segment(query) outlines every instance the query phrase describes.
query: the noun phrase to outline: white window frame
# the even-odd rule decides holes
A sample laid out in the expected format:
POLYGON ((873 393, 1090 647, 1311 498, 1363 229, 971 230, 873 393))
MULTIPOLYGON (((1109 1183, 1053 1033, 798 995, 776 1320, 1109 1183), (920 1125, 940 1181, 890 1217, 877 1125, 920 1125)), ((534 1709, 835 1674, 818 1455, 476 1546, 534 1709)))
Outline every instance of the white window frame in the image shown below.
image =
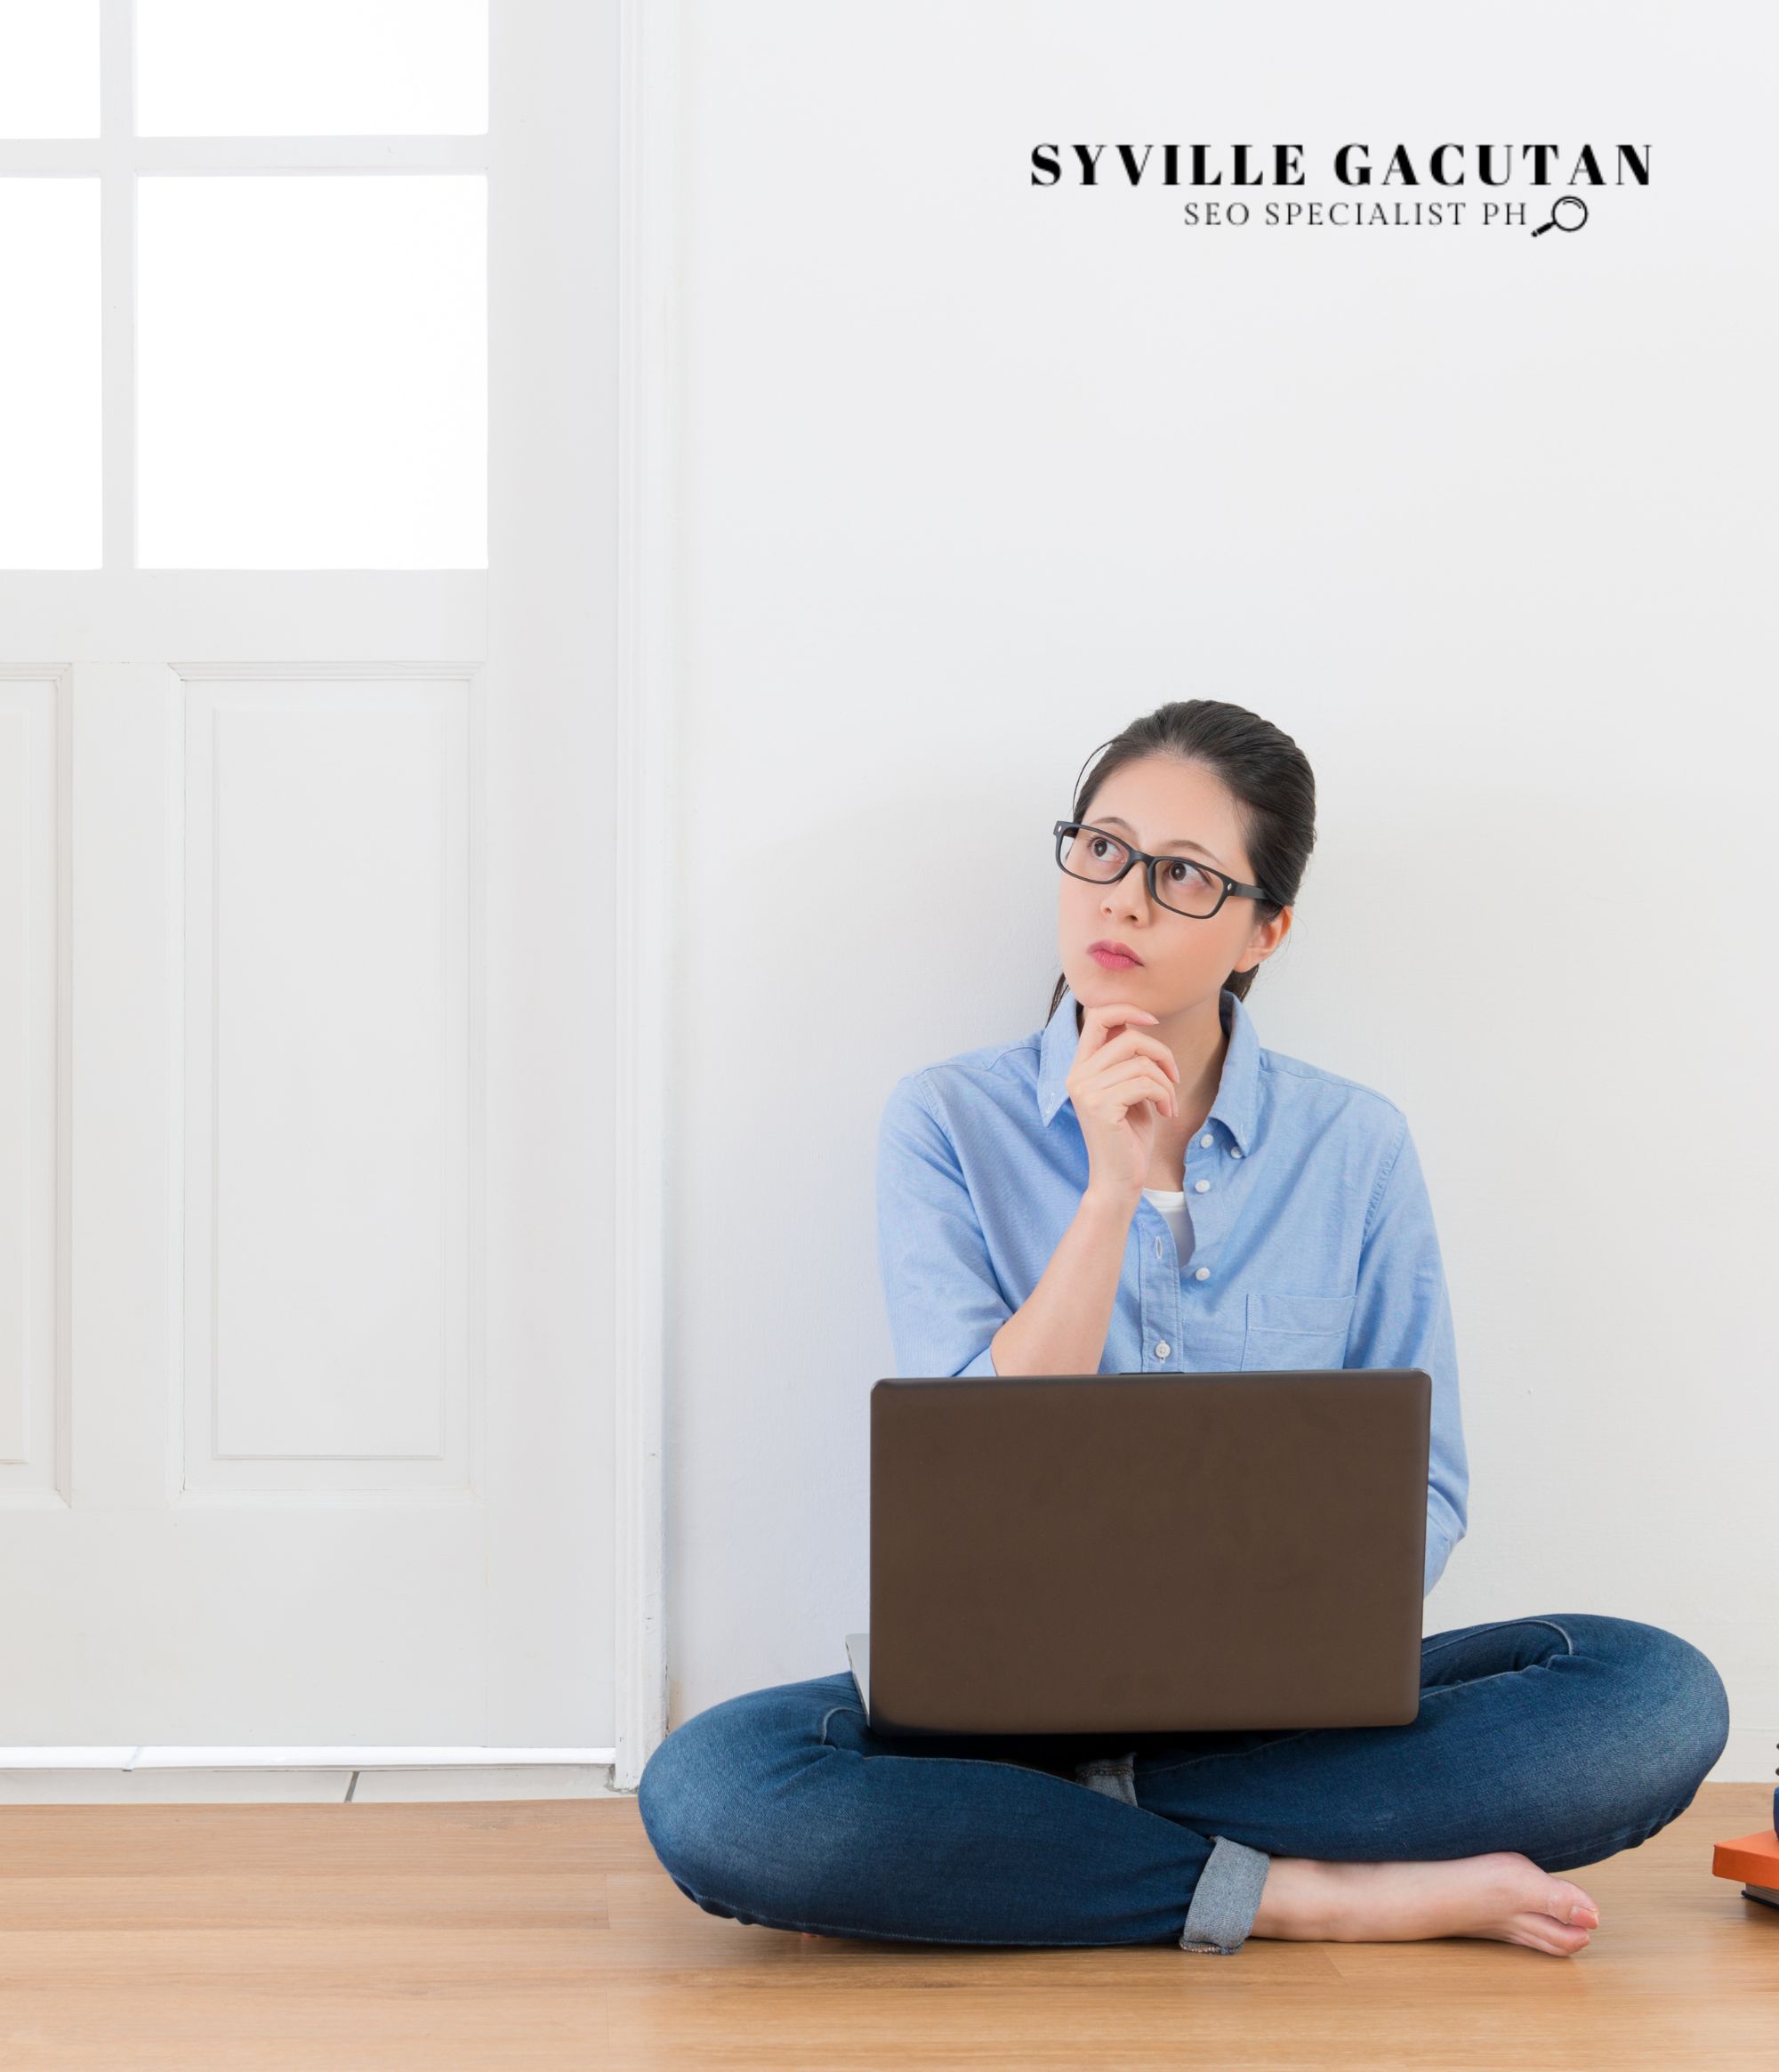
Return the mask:
MULTIPOLYGON (((151 655, 178 665, 250 657, 265 661, 313 659, 313 626, 325 626, 327 643, 361 661, 422 659, 452 672, 485 654, 488 581, 487 569, 141 569, 137 565, 136 205, 138 178, 152 173, 490 173, 489 134, 159 138, 133 134, 134 0, 100 0, 101 134, 97 139, 0 140, 0 175, 95 177, 100 181, 101 355, 101 566, 98 569, 0 570, 0 620, 9 660, 124 661, 151 655)), ((53 323, 54 312, 38 310, 35 320, 53 323)), ((491 0, 494 12, 516 0, 491 0)))

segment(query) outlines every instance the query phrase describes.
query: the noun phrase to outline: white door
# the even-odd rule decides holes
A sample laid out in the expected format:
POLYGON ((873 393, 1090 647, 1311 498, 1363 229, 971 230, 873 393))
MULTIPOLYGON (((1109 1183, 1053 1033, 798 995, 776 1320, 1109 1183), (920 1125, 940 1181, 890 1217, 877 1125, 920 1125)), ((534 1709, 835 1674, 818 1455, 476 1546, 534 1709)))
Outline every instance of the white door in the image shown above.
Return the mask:
POLYGON ((449 0, 15 0, 0 32, 0 1746, 546 1748, 608 1761, 615 1744, 611 1193, 616 8, 570 1, 449 0))

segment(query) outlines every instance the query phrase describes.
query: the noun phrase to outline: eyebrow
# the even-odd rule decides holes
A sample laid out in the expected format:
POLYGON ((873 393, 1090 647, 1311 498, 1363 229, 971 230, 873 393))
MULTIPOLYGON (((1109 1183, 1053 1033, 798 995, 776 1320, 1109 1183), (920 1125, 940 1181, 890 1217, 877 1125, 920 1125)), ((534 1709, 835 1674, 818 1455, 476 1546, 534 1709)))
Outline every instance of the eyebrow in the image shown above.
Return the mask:
MULTIPOLYGON (((1220 864, 1215 854, 1203 844, 1187 839, 1177 839, 1163 845, 1163 851, 1174 849, 1188 849, 1196 850, 1214 864, 1220 864)), ((1120 826, 1133 834, 1135 829, 1116 816, 1102 816, 1101 820, 1105 825, 1120 826)))

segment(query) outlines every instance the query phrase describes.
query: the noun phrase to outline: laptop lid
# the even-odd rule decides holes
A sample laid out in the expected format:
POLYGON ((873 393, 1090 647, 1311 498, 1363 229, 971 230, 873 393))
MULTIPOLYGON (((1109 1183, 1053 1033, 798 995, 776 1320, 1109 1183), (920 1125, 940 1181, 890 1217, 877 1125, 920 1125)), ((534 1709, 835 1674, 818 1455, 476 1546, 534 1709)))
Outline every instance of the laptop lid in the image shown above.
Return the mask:
POLYGON ((1064 1376, 884 1377, 871 1391, 868 1718, 873 1730, 907 1733, 1128 1733, 1407 1723, 1418 1713, 1431 1383, 1423 1369, 1313 1370, 1064 1376))

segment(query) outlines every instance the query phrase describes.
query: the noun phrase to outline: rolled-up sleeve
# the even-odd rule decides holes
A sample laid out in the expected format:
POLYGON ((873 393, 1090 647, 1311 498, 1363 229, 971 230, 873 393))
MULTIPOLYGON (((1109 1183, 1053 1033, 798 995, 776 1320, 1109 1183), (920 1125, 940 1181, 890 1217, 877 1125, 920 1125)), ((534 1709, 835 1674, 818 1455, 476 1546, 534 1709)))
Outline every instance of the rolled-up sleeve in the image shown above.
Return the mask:
POLYGON ((1346 1365, 1362 1368, 1420 1368, 1429 1374, 1432 1385, 1424 1597, 1433 1589, 1468 1524, 1469 1471, 1461 1419, 1454 1332, 1438 1238, 1420 1162, 1406 1116, 1400 1114, 1395 1141, 1374 1189, 1361 1251, 1354 1314, 1346 1365))
POLYGON ((898 1376, 931 1378, 994 1375, 989 1347, 994 1334, 1012 1312, 997 1282, 979 1222, 952 1141, 922 1092, 922 1075, 914 1072, 897 1083, 882 1112, 878 1144, 877 1198, 880 1267, 898 1376))

